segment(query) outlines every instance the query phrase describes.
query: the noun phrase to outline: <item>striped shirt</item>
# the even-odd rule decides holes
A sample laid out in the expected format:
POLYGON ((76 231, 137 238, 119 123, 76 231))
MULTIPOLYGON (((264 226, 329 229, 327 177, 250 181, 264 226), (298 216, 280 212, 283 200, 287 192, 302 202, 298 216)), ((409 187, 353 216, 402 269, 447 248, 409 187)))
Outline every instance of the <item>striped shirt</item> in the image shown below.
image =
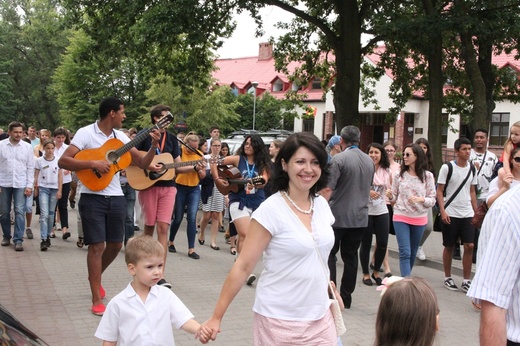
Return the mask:
POLYGON ((467 295, 476 300, 486 300, 499 307, 507 310, 506 326, 507 330, 507 339, 514 342, 520 342, 520 185, 516 185, 494 202, 484 219, 479 240, 477 270, 473 281, 467 295))

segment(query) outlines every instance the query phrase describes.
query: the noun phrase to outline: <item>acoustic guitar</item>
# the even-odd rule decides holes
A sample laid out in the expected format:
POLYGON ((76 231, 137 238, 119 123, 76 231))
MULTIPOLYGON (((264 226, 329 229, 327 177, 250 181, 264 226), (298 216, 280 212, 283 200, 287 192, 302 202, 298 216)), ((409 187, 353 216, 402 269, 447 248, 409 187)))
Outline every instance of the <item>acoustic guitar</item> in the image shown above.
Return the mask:
POLYGON ((129 150, 145 140, 154 129, 161 129, 170 125, 173 120, 173 114, 169 113, 164 116, 152 127, 141 133, 131 141, 125 144, 120 140, 116 138, 108 139, 100 148, 92 149, 87 149, 80 151, 75 155, 75 159, 82 160, 107 160, 110 164, 110 170, 103 174, 94 169, 85 169, 76 171, 76 175, 85 186, 92 191, 98 191, 102 190, 108 186, 112 180, 113 176, 120 171, 130 166, 132 159, 129 150))
POLYGON ((158 181, 167 180, 171 180, 175 178, 175 168, 189 166, 193 166, 201 162, 206 162, 205 159, 194 161, 174 162, 173 156, 169 153, 162 153, 154 157, 152 164, 161 165, 161 169, 157 172, 146 169, 142 169, 136 166, 129 166, 126 170, 126 175, 129 185, 136 190, 143 190, 149 188, 158 181))
POLYGON ((223 195, 227 195, 231 192, 237 193, 241 189, 243 189, 245 185, 250 183, 254 185, 262 185, 266 183, 265 179, 261 176, 255 177, 251 179, 244 179, 238 168, 234 166, 218 165, 217 169, 220 179, 215 180, 215 184, 217 188, 223 195))

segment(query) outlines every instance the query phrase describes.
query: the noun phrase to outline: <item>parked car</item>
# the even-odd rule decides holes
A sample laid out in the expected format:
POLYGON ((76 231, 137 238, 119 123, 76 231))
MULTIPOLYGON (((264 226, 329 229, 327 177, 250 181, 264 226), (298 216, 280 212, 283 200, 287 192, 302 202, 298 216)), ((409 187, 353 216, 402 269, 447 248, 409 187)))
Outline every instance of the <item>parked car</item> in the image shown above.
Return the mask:
POLYGON ((262 138, 267 149, 270 145, 275 139, 285 140, 288 136, 292 134, 292 131, 274 129, 267 131, 261 131, 251 130, 242 129, 242 130, 233 132, 226 138, 221 141, 228 144, 230 149, 230 153, 234 154, 242 144, 246 136, 253 134, 258 135, 262 138))
POLYGON ((38 337, 38 336, 31 331, 20 322, 4 307, 0 304, 0 345, 4 346, 27 345, 49 345, 38 337))

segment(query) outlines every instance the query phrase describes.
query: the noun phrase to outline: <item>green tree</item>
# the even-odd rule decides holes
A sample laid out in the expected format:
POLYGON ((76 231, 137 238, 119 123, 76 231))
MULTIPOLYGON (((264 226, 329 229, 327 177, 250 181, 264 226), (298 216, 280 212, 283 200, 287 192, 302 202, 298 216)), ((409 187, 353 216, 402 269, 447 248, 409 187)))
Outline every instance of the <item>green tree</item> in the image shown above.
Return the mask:
POLYGON ((11 0, 0 3, 0 64, 2 73, 7 73, 6 77, 0 77, 0 88, 3 92, 0 97, 6 97, 10 98, 2 108, 0 121, 7 122, 15 119, 31 125, 53 129, 59 125, 58 116, 58 105, 49 87, 52 82, 51 77, 67 42, 66 37, 67 33, 63 26, 63 16, 56 1, 40 0, 11 0))
POLYGON ((80 29, 72 33, 69 44, 59 66, 56 70, 53 78, 54 82, 53 87, 60 105, 60 115, 63 123, 72 129, 76 129, 92 122, 98 117, 98 106, 100 101, 107 96, 114 96, 120 98, 125 104, 125 111, 127 118, 125 122, 126 127, 135 126, 138 117, 144 112, 146 100, 145 91, 148 86, 148 77, 136 60, 116 54, 107 54, 95 51, 96 42, 80 29))
POLYGON ((289 24, 278 24, 288 32, 277 43, 275 50, 276 67, 292 74, 292 78, 304 86, 313 76, 322 78, 325 90, 331 86, 334 78, 334 102, 338 125, 359 124, 360 120, 358 109, 360 80, 360 67, 362 56, 378 41, 377 37, 364 46, 361 43, 361 33, 370 31, 370 20, 382 2, 371 0, 318 1, 308 0, 301 1, 291 0, 208 0, 204 1, 186 0, 176 2, 141 0, 131 1, 75 0, 63 1, 74 15, 72 20, 81 24, 93 38, 111 37, 127 44, 134 55, 139 55, 141 64, 176 77, 174 81, 185 91, 190 91, 193 85, 205 83, 204 76, 212 67, 212 57, 209 50, 218 48, 222 43, 220 38, 229 36, 235 25, 231 22, 233 11, 249 11, 259 25, 258 31, 262 30, 258 10, 269 5, 276 6, 296 16, 289 24), (169 60, 168 49, 186 53, 185 59, 169 60), (303 64, 295 71, 286 71, 286 66, 293 61, 299 61, 303 64), (333 57, 327 57, 333 52, 333 57))
MULTIPOLYGON (((150 88, 146 92, 148 107, 161 103, 171 106, 171 112, 175 117, 175 122, 185 121, 189 131, 194 131, 200 134, 207 135, 209 128, 214 125, 218 125, 222 133, 226 133, 235 129, 234 126, 239 123, 240 117, 235 110, 239 103, 230 88, 226 86, 216 87, 213 90, 197 88, 193 90, 189 95, 183 94, 180 88, 174 83, 173 78, 163 76, 154 79, 150 88)), ((149 126, 150 122, 149 112, 144 112, 140 118, 140 126, 143 127, 149 126)))

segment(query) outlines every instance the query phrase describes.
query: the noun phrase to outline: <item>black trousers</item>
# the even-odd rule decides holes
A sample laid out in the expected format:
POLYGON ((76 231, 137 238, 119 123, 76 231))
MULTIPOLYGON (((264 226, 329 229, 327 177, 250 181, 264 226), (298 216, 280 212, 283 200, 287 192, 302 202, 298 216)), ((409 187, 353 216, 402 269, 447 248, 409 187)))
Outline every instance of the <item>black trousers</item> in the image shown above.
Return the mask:
MULTIPOLYGON (((366 227, 361 228, 334 228, 335 238, 335 242, 328 259, 328 263, 331 277, 331 279, 337 286, 336 273, 336 261, 335 257, 339 250, 344 264, 344 268, 341 280, 340 293, 341 297, 347 302, 351 302, 351 294, 355 291, 358 263, 358 250, 360 246, 363 233, 366 227)), ((346 304, 344 305, 348 306, 351 304, 346 304)))

